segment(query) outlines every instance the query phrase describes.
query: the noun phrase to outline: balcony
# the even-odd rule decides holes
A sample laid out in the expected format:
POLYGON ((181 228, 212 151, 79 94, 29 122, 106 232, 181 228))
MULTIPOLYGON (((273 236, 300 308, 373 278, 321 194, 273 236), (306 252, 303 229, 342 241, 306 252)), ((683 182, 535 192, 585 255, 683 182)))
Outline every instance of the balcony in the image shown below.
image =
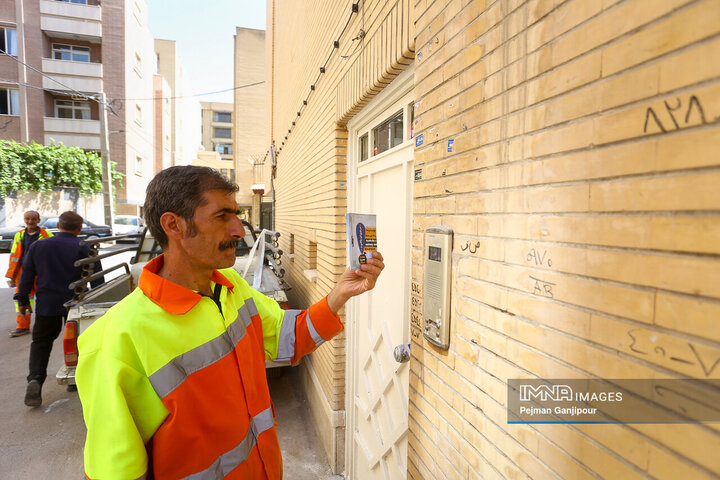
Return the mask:
POLYGON ((102 91, 102 77, 103 73, 102 64, 98 63, 79 62, 44 58, 42 61, 42 71, 52 78, 43 77, 43 88, 62 91, 98 92, 102 91))
POLYGON ((100 43, 102 35, 102 10, 100 6, 76 4, 49 0, 40 0, 41 29, 54 38, 65 38, 88 41, 94 43, 100 43))
POLYGON ((45 144, 49 144, 52 140, 57 143, 61 142, 66 146, 78 147, 88 150, 100 150, 100 124, 99 120, 86 120, 45 117, 44 120, 45 140, 45 144))

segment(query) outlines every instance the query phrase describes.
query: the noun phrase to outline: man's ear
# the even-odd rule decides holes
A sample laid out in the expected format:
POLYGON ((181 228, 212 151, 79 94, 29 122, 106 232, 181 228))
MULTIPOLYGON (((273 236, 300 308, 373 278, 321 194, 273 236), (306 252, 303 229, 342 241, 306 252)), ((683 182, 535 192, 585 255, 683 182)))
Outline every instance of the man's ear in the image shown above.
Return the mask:
POLYGON ((184 238, 186 231, 186 223, 183 218, 172 212, 166 212, 161 215, 160 220, 161 225, 168 238, 172 238, 178 240, 184 238))

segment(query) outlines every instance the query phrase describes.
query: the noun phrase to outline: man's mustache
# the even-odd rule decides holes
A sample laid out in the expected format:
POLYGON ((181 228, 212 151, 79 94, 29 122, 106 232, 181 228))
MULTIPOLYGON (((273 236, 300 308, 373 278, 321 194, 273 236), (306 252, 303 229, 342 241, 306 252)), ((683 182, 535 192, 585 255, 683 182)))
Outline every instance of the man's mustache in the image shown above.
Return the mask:
POLYGON ((224 241, 219 244, 219 248, 220 250, 231 249, 235 250, 239 244, 239 240, 230 240, 228 241, 224 241))

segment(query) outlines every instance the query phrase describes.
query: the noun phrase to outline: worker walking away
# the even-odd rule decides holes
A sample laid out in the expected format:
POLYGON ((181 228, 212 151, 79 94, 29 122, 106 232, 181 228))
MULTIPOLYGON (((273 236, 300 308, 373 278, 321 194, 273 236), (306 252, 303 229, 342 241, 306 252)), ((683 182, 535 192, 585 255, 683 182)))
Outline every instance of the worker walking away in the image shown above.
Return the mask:
MULTIPOLYGON (((54 234, 38 226, 40 219, 38 211, 30 210, 24 213, 24 222, 26 227, 15 234, 11 249, 8 269, 5 276, 8 278, 8 283, 10 287, 16 287, 16 293, 22 270, 23 257, 33 243, 39 239, 48 238, 54 234)), ((16 300, 15 305, 17 327, 9 333, 9 337, 17 337, 30 333, 31 313, 24 314, 20 314, 18 302, 16 300)), ((29 294, 29 300, 32 308, 34 298, 34 288, 29 294)))
MULTIPOLYGON (((83 218, 75 212, 67 211, 60 215, 58 223, 59 233, 52 237, 33 244, 25 254, 22 273, 15 298, 18 302, 21 315, 32 312, 29 300, 30 293, 36 284, 36 312, 30 351, 25 404, 34 407, 42 405, 41 389, 47 375, 47 367, 54 340, 58 337, 67 316, 67 310, 64 304, 72 298, 74 293, 68 286, 81 278, 82 268, 74 266, 75 261, 88 257, 89 249, 88 245, 81 245, 77 236, 82 228, 83 218)), ((92 282, 93 287, 102 284, 104 280, 102 277, 92 282)), ((98 273, 101 269, 100 262, 95 262, 94 271, 98 273)))

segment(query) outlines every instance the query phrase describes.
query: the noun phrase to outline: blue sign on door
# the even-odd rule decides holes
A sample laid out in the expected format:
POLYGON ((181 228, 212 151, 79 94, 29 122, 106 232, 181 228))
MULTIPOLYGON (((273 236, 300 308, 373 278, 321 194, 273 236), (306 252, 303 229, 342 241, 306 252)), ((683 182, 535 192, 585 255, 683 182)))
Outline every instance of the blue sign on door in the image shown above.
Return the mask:
POLYGON ((448 141, 447 152, 452 152, 453 149, 454 139, 449 139, 448 141))
POLYGON ((424 137, 423 139, 423 134, 420 134, 416 136, 416 147, 418 147, 422 145, 423 143, 424 137))

